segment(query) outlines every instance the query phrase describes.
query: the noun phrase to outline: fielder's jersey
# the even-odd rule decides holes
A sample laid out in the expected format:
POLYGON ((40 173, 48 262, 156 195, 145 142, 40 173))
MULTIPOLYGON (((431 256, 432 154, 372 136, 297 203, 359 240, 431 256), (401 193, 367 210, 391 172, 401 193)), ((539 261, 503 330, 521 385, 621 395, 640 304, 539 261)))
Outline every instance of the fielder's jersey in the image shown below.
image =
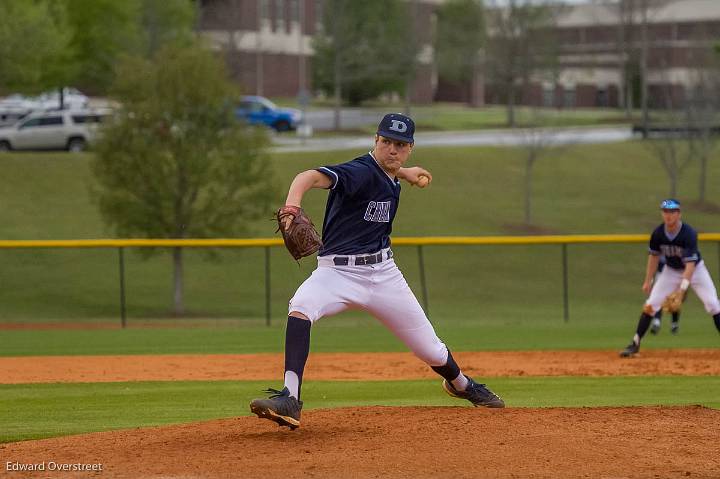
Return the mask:
POLYGON ((339 254, 345 255, 373 253, 390 246, 390 236, 392 229, 392 223, 398 207, 401 187, 398 178, 392 178, 381 168, 370 152, 369 153, 342 164, 322 167, 316 169, 330 178, 331 184, 324 217, 322 234, 323 246, 319 252, 320 256, 339 254))
POLYGON ((685 263, 690 262, 694 262, 699 263, 702 258, 697 246, 697 232, 688 224, 682 223, 680 229, 676 235, 669 235, 665 228, 664 224, 659 225, 653 232, 650 239, 649 246, 650 254, 657 255, 663 255, 665 258, 666 265, 672 268, 681 270, 685 268, 685 263))

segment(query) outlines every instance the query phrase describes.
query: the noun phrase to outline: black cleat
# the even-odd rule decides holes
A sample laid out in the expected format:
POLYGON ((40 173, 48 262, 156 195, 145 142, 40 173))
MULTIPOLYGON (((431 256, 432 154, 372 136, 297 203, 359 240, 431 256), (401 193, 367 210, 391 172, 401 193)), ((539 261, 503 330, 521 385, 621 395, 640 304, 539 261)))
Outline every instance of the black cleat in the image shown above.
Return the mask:
POLYGON ((620 352, 620 356, 623 357, 632 357, 639 352, 639 345, 632 342, 622 351, 620 352))
POLYGON ((255 399, 250 404, 251 411, 259 417, 268 419, 274 421, 280 426, 285 426, 293 430, 300 426, 300 416, 303 403, 295 398, 290 396, 289 390, 286 386, 281 392, 271 388, 265 391, 271 395, 266 399, 255 399))
POLYGON ((679 322, 675 321, 671 322, 671 333, 674 335, 678 334, 679 330, 679 322))
POLYGON ((471 378, 466 376, 469 382, 467 388, 463 391, 456 390, 451 383, 446 380, 443 381, 443 388, 450 396, 467 400, 471 402, 475 407, 482 406, 490 408, 505 408, 504 401, 498 396, 487 388, 485 384, 478 384, 471 378))

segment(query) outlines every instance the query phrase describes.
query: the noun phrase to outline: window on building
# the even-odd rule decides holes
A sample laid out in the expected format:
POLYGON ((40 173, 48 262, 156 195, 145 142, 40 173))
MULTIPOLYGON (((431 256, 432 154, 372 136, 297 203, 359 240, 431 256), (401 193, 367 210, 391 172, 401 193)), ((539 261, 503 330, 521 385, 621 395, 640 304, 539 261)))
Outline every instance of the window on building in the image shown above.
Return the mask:
POLYGON ((544 86, 542 93, 542 105, 545 107, 551 107, 555 106, 555 90, 553 86, 544 86))
POLYGON ((595 103, 597 107, 609 107, 609 93, 607 87, 599 87, 596 91, 596 99, 595 103))
POLYGON ((289 17, 290 21, 296 23, 300 21, 300 4, 299 0, 289 0, 289 17))
POLYGON ((269 0, 260 0, 259 4, 260 16, 261 19, 269 19, 270 17, 269 0))
POLYGON ((565 87, 564 91, 563 100, 563 106, 566 108, 574 108, 576 104, 576 92, 575 87, 565 87))
POLYGON ((279 30, 285 28, 285 4, 284 0, 275 0, 274 12, 275 14, 275 29, 279 30))

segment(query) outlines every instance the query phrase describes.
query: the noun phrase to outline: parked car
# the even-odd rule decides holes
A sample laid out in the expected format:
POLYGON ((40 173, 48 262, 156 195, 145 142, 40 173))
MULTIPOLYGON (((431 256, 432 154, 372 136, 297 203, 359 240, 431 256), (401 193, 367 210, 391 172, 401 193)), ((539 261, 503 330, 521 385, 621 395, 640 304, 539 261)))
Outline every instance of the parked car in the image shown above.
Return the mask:
POLYGON ((0 127, 5 126, 11 125, 15 123, 29 114, 29 111, 24 109, 6 108, 8 109, 0 109, 0 127))
POLYGON ((57 111, 37 112, 31 114, 12 125, 0 128, 0 152, 14 150, 65 150, 76 152, 83 151, 96 137, 98 125, 111 113, 105 110, 59 110, 57 111))
MULTIPOLYGON (((48 91, 34 97, 28 97, 18 94, 10 95, 4 98, 0 99, 0 125, 11 123, 22 118, 32 112, 55 109, 56 110, 60 108, 60 94, 59 89, 48 91)), ((67 87, 63 89, 63 101, 64 109, 74 110, 87 108, 89 104, 89 98, 76 89, 67 87)))
POLYGON ((240 101, 235 110, 235 116, 240 120, 246 121, 252 125, 265 125, 274 129, 279 132, 295 130, 300 122, 301 118, 301 113, 299 110, 290 108, 280 108, 267 98, 259 96, 243 96, 240 101))
MULTIPOLYGON (((89 98, 78 90, 70 87, 63 88, 63 101, 64 109, 81 109, 88 108, 89 98)), ((60 109, 60 94, 59 89, 56 89, 45 92, 33 99, 39 104, 39 109, 60 109)))

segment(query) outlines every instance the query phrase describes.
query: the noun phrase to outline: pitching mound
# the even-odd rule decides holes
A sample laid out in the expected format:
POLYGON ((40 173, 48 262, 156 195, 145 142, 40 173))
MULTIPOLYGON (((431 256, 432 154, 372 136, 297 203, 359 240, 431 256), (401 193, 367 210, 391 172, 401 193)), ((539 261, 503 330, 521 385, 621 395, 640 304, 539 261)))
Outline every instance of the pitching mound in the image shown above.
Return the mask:
POLYGON ((117 431, 0 445, 2 461, 23 464, 77 464, 102 463, 102 472, 9 473, 8 477, 82 477, 125 478, 159 477, 256 478, 438 478, 720 478, 720 464, 717 460, 717 427, 720 422, 720 410, 698 407, 505 409, 492 410, 463 407, 372 407, 306 411, 301 428, 294 432, 253 416, 174 426, 117 431))

